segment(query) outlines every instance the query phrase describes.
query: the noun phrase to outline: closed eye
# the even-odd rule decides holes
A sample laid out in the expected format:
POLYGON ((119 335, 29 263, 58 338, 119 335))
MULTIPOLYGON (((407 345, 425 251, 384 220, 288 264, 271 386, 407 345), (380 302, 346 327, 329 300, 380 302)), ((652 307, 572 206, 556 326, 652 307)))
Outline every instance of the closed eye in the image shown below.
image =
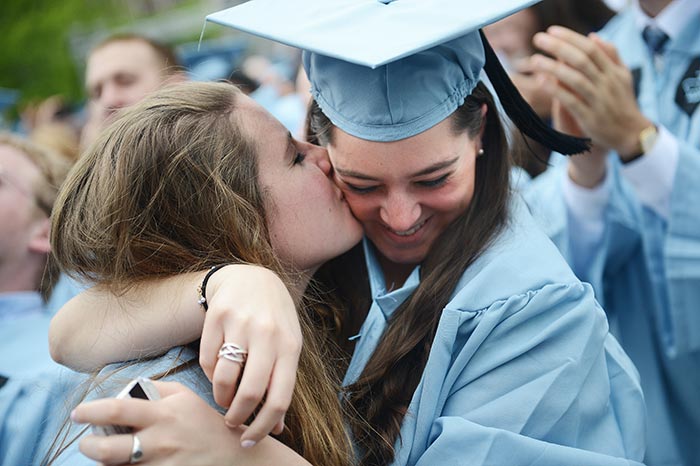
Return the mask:
POLYGON ((293 161, 293 165, 298 165, 303 163, 306 157, 306 154, 298 153, 297 152, 293 161))
POLYGON ((447 180, 449 178, 450 174, 446 174, 436 179, 431 180, 417 181, 416 184, 420 185, 420 186, 429 188, 436 187, 443 185, 447 180))
POLYGON ((372 192, 376 190, 378 186, 361 187, 350 184, 346 182, 343 183, 352 191, 358 194, 367 194, 372 192))

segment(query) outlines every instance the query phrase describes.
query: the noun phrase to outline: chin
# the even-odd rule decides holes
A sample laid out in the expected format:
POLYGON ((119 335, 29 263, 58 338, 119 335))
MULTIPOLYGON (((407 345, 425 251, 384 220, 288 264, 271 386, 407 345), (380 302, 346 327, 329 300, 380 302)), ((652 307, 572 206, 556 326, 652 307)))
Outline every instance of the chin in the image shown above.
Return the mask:
POLYGON ((391 262, 396 264, 407 265, 415 266, 421 263, 427 256, 427 252, 421 250, 413 251, 408 250, 406 251, 399 251, 391 250, 388 255, 381 251, 379 252, 384 255, 385 258, 391 262))

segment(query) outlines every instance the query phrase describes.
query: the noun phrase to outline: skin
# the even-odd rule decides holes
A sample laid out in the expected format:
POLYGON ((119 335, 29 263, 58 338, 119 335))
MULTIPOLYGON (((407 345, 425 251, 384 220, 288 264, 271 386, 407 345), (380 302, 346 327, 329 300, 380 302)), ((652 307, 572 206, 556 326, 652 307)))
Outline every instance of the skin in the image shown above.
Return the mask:
MULTIPOLYGON (((359 139, 335 128, 333 143, 328 148, 334 168, 336 181, 342 190, 356 218, 361 222, 366 235, 376 247, 385 276, 387 289, 401 286, 414 267, 425 259, 433 244, 446 227, 466 209, 473 197, 476 156, 481 146, 480 138, 472 139, 464 132, 455 135, 451 119, 447 119, 427 131, 403 140, 379 143, 359 139)), ((482 111, 485 116, 485 106, 482 111)))
POLYGON ((353 217, 341 191, 330 180, 332 170, 327 152, 323 148, 295 140, 289 132, 273 117, 248 97, 242 97, 240 124, 251 139, 259 141, 259 161, 260 182, 269 201, 267 221, 273 247, 283 261, 289 264, 291 269, 301 270, 311 274, 324 262, 348 250, 358 242, 361 236, 361 229, 353 217))
POLYGON ((85 132, 83 146, 91 141, 96 135, 111 119, 114 113, 120 109, 134 104, 150 93, 166 84, 184 80, 182 73, 171 73, 164 69, 166 65, 153 49, 147 43, 137 40, 125 40, 109 43, 92 52, 87 61, 85 81, 88 97, 89 119, 85 132))
MULTIPOLYGON (((589 188, 599 185, 606 175, 605 155, 610 148, 618 153, 623 162, 641 152, 639 133, 653 124, 641 111, 634 95, 631 72, 623 63, 614 47, 595 34, 584 36, 562 27, 554 26, 543 33, 536 34, 533 40, 535 46, 552 56, 537 55, 532 58, 531 65, 538 72, 549 76, 556 84, 550 87, 555 103, 557 129, 591 137, 594 146, 591 156, 570 158, 568 170, 569 176, 578 185, 589 188)), ((641 0, 639 6, 650 16, 655 18, 672 0, 648 1, 641 0)))
POLYGON ((37 207, 33 187, 40 182, 41 176, 39 168, 21 151, 11 146, 0 144, 0 292, 32 291, 37 289, 38 280, 46 263, 46 259, 50 249, 48 237, 49 221, 45 214, 37 207))

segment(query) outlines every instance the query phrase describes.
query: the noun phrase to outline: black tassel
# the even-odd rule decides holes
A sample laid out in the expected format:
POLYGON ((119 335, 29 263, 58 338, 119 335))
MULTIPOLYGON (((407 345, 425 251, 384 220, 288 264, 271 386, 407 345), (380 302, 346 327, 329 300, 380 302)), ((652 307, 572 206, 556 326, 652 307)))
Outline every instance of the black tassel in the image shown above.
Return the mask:
POLYGON ((486 38, 482 30, 479 30, 485 51, 485 62, 484 69, 490 80, 507 115, 521 132, 535 141, 552 150, 565 155, 572 155, 585 152, 590 150, 590 139, 575 137, 555 130, 542 120, 522 96, 509 77, 486 38))

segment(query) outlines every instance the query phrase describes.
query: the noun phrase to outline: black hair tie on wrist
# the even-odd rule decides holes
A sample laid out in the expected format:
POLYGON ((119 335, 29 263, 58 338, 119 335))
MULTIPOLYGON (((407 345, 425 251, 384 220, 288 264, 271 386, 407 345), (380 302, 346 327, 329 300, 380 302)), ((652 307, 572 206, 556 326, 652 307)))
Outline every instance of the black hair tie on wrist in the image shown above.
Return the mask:
POLYGON ((201 284, 197 287, 198 295, 198 304, 202 305, 205 312, 208 311, 208 304, 206 296, 206 290, 207 284, 210 278, 215 272, 229 264, 219 264, 221 265, 212 266, 207 273, 204 278, 201 284))

